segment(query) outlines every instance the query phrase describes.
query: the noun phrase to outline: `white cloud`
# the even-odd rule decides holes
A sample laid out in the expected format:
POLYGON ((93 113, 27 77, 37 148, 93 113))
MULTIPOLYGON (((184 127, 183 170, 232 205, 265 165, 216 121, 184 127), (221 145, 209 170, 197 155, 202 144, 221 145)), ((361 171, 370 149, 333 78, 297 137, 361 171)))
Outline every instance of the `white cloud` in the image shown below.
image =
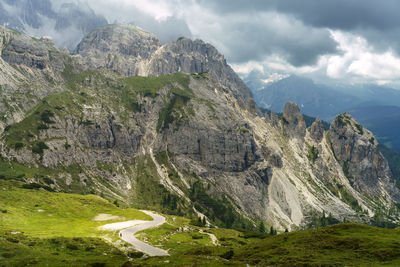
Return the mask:
POLYGON ((251 61, 241 64, 231 64, 231 66, 235 72, 242 74, 247 74, 255 70, 262 72, 264 71, 264 66, 260 62, 251 61))
POLYGON ((358 80, 362 79, 366 81, 381 83, 390 83, 390 80, 394 82, 400 78, 400 60, 389 47, 387 51, 379 53, 375 52, 373 47, 368 43, 366 39, 356 35, 339 31, 331 31, 332 37, 337 43, 338 41, 340 51, 342 51, 342 55, 330 56, 326 56, 327 62, 326 71, 327 77, 338 79, 343 79, 347 78, 353 80, 358 80))
POLYGON ((276 54, 266 57, 261 61, 254 61, 247 63, 237 65, 233 65, 235 70, 240 71, 244 77, 246 72, 249 73, 253 70, 260 70, 262 66, 267 79, 276 72, 281 73, 289 73, 308 77, 323 83, 339 83, 344 84, 375 83, 379 85, 389 85, 395 87, 399 87, 400 75, 400 58, 389 48, 383 52, 376 52, 366 39, 354 34, 341 31, 331 31, 331 38, 337 42, 340 54, 334 55, 324 55, 320 57, 316 64, 308 66, 296 67, 287 62, 280 54, 276 54))
MULTIPOLYGON (((122 10, 130 9, 133 7, 139 11, 151 16, 155 18, 156 20, 161 21, 173 15, 173 11, 170 2, 166 1, 156 0, 151 1, 145 0, 114 0, 113 3, 116 4, 122 8, 125 8, 122 10)), ((92 6, 96 5, 100 0, 88 0, 92 6)), ((109 5, 110 1, 101 0, 100 2, 104 2, 109 5)))

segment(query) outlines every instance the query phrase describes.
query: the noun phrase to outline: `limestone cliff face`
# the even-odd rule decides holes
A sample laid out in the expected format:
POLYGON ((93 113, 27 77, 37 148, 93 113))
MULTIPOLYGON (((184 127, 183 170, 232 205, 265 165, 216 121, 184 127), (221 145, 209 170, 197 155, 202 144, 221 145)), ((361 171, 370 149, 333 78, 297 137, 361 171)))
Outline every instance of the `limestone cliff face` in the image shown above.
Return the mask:
POLYGON ((96 69, 101 67, 115 70, 127 76, 143 75, 146 71, 145 62, 148 61, 154 52, 162 46, 158 37, 141 29, 134 26, 126 25, 106 25, 88 34, 77 46, 75 53, 82 56, 85 64, 91 68, 96 69))
POLYGON ((283 121, 283 125, 285 129, 285 134, 290 138, 295 138, 304 139, 304 138, 306 131, 306 127, 304 119, 298 107, 295 103, 290 102, 285 104, 282 120, 283 121))
POLYGON ((244 106, 249 105, 254 108, 256 104, 251 102, 252 96, 251 92, 249 89, 226 62, 225 58, 211 45, 199 40, 192 41, 192 40, 185 38, 180 38, 175 42, 171 42, 163 46, 150 60, 148 75, 159 75, 179 72, 188 73, 199 73, 206 72, 210 73, 210 76, 218 81, 230 91, 244 106))
POLYGON ((322 122, 318 117, 313 123, 309 129, 308 128, 311 137, 317 142, 320 142, 324 136, 324 128, 322 122))
POLYGON ((377 141, 371 132, 364 128, 347 113, 337 116, 331 125, 330 130, 330 136, 332 143, 332 148, 336 158, 341 165, 346 176, 353 185, 355 189, 361 193, 366 192, 370 195, 376 197, 384 197, 381 191, 387 191, 389 195, 398 201, 400 196, 398 191, 395 186, 387 161, 379 151, 377 141))
POLYGON ((41 40, 1 27, 0 28, 0 83, 1 89, 0 94, 1 98, 0 107, 0 129, 2 129, 8 124, 20 121, 23 117, 25 112, 34 107, 38 101, 46 96, 51 92, 60 88, 59 84, 63 81, 63 72, 67 64, 75 65, 68 55, 56 48, 52 42, 48 40, 41 40))
POLYGON ((0 62, 1 101, 0 105, 2 132, 0 146, 1 160, 26 166, 34 170, 11 178, 45 185, 51 178, 50 188, 60 191, 103 194, 110 199, 118 199, 130 205, 191 211, 204 214, 216 223, 224 220, 225 226, 243 227, 236 218, 260 219, 278 228, 300 228, 306 226, 312 215, 326 213, 340 220, 367 222, 378 212, 398 212, 399 191, 395 186, 385 159, 378 151, 376 140, 370 132, 360 126, 347 114, 339 116, 332 124, 328 133, 324 131, 320 119, 307 129, 298 106, 289 102, 281 119, 272 111, 270 116, 258 117, 247 104, 253 101, 250 93, 214 47, 199 40, 193 41, 184 38, 161 46, 158 37, 134 27, 110 25, 92 32, 79 45, 74 56, 64 54, 46 40, 37 40, 0 28, 2 52, 0 62))

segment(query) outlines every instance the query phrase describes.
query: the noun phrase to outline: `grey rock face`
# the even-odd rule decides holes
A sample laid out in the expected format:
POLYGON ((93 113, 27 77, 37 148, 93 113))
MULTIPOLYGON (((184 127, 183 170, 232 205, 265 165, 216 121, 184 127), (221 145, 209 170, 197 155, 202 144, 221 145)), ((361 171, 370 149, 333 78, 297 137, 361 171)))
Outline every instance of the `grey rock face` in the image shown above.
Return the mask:
POLYGON ((279 126, 279 118, 277 114, 272 110, 271 109, 270 120, 270 124, 271 122, 272 126, 277 127, 279 126))
POLYGON ((101 67, 115 70, 126 76, 135 76, 141 74, 146 69, 143 65, 143 61, 149 60, 155 51, 160 48, 161 44, 158 37, 150 33, 144 31, 137 27, 128 25, 107 25, 90 33, 80 42, 74 53, 81 55, 87 65, 91 68, 96 69, 101 67))
POLYGON ((29 41, 22 39, 12 39, 7 45, 2 54, 2 58, 7 62, 11 64, 22 64, 33 68, 44 69, 48 65, 49 61, 48 52, 48 48, 42 42, 38 42, 35 46, 35 40, 29 41))
POLYGON ((337 116, 331 125, 329 131, 332 144, 332 148, 335 156, 342 166, 344 174, 359 192, 364 192, 377 197, 381 197, 381 185, 384 185, 385 189, 396 199, 399 200, 400 195, 397 189, 394 187, 393 178, 386 160, 378 149, 378 144, 373 134, 360 125, 347 113, 337 116))
POLYGON ((223 85, 227 87, 234 95, 234 96, 242 101, 241 105, 245 106, 250 98, 252 98, 251 92, 248 88, 226 62, 225 58, 211 45, 199 40, 193 41, 184 37, 175 42, 171 42, 163 46, 160 53, 154 55, 150 62, 149 73, 150 76, 180 72, 187 73, 196 73, 209 72, 212 78, 216 79, 223 85))
POLYGON ((308 130, 311 136, 316 142, 320 142, 322 139, 324 134, 324 130, 322 122, 318 117, 313 123, 308 130))
POLYGON ((294 137, 302 139, 304 139, 306 128, 305 122, 303 116, 300 111, 300 110, 296 104, 291 102, 289 102, 285 104, 283 116, 283 123, 285 131, 285 134, 290 137, 294 137))
POLYGON ((1 56, 4 61, 11 65, 24 65, 30 68, 42 71, 47 71, 46 75, 50 79, 60 80, 60 74, 64 69, 65 65, 68 60, 63 53, 58 50, 50 40, 43 38, 41 40, 17 33, 10 34, 10 32, 4 31, 0 31, 0 34, 4 36, 2 48, 1 56))
POLYGON ((211 169, 218 171, 237 172, 245 171, 257 160, 258 156, 256 153, 257 148, 252 135, 250 132, 231 131, 225 132, 208 129, 206 124, 201 128, 193 122, 188 125, 181 127, 179 131, 175 132, 169 131, 165 136, 165 142, 170 152, 177 154, 182 154, 187 156, 196 161, 197 161, 211 169))

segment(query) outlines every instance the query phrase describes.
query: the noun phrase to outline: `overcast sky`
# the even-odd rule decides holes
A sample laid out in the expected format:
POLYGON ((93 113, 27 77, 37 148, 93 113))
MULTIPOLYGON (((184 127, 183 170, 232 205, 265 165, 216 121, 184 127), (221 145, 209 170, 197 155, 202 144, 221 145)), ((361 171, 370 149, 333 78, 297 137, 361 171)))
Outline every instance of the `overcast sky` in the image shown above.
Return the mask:
MULTIPOLYGON (((400 1, 396 0, 249 0, 116 0, 83 0, 98 14, 102 14, 110 23, 117 22, 133 23, 157 34, 165 41, 171 40, 183 35, 192 38, 199 38, 214 45, 227 59, 234 69, 244 75, 253 70, 258 70, 275 77, 288 72, 311 77, 318 81, 328 81, 342 83, 361 83, 370 82, 395 86, 400 85, 400 1)), ((65 1, 53 0, 55 5, 65 1)))

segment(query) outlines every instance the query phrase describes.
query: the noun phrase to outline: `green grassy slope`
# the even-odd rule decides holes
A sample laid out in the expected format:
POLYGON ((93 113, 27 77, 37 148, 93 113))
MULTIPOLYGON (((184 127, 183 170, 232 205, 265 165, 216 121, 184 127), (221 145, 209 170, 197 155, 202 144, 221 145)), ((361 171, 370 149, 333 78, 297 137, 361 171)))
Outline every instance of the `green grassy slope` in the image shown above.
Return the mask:
POLYGON ((83 195, 48 192, 42 189, 23 189, 19 187, 22 183, 0 180, 0 266, 24 266, 28 264, 35 266, 92 266, 120 266, 128 260, 127 256, 112 244, 99 237, 106 237, 111 240, 115 239, 114 233, 97 230, 98 226, 117 221, 134 219, 151 220, 151 217, 135 209, 120 209, 106 200, 94 195, 83 195), (98 221, 92 220, 101 213, 124 217, 118 220, 98 221))
POLYGON ((147 220, 151 220, 151 217, 135 209, 120 209, 107 201, 97 196, 91 195, 83 195, 59 193, 53 193, 43 190, 31 190, 18 188, 9 183, 2 181, 0 184, 0 217, 0 229, 15 231, 21 231, 32 236, 43 237, 55 237, 59 236, 70 237, 93 237, 102 235, 96 228, 109 222, 93 221, 93 218, 100 213, 110 214, 125 217, 125 220, 140 219, 147 220))
POLYGON ((229 229, 218 228, 208 229, 191 225, 189 219, 167 215, 167 223, 157 228, 147 230, 139 233, 139 238, 159 247, 169 250, 171 257, 160 257, 142 258, 140 253, 129 253, 130 249, 121 251, 122 245, 115 246, 116 235, 95 229, 99 226, 113 221, 95 222, 93 218, 100 213, 124 216, 124 220, 139 219, 151 219, 136 209, 121 209, 98 196, 69 194, 49 192, 42 189, 24 189, 14 181, 0 181, 0 266, 22 266, 28 264, 34 266, 114 266, 241 266, 247 264, 261 266, 296 266, 300 265, 319 266, 400 266, 400 229, 382 229, 368 226, 352 224, 344 224, 309 230, 281 234, 273 236, 229 229), (214 234, 218 240, 218 245, 214 245, 208 233, 214 234), (115 242, 111 243, 99 237, 106 237, 115 242))
MULTIPOLYGON (((175 244, 179 247, 186 246, 186 250, 171 254, 168 259, 152 258, 132 261, 132 266, 245 266, 249 263, 249 266, 400 266, 400 229, 384 229, 361 225, 351 224, 344 224, 315 229, 282 234, 275 236, 249 233, 226 229, 214 229, 208 230, 217 236, 220 246, 213 246, 208 243, 203 246, 193 246, 194 242, 190 242, 190 232, 187 236, 175 244)), ((174 237, 166 238, 167 243, 174 237)), ((181 238, 185 233, 180 233, 181 238)))
POLYGON ((383 265, 396 266, 400 265, 400 229, 381 229, 363 225, 349 224, 343 224, 316 229, 283 234, 265 239, 261 241, 250 244, 235 250, 234 260, 255 264, 262 266, 301 266, 305 265, 326 266, 378 266, 383 265))
POLYGON ((12 267, 17 266, 85 266, 121 266, 128 261, 127 256, 119 250, 110 244, 98 238, 67 238, 63 237, 51 238, 37 238, 19 233, 1 233, 0 238, 0 266, 8 266, 12 267))

